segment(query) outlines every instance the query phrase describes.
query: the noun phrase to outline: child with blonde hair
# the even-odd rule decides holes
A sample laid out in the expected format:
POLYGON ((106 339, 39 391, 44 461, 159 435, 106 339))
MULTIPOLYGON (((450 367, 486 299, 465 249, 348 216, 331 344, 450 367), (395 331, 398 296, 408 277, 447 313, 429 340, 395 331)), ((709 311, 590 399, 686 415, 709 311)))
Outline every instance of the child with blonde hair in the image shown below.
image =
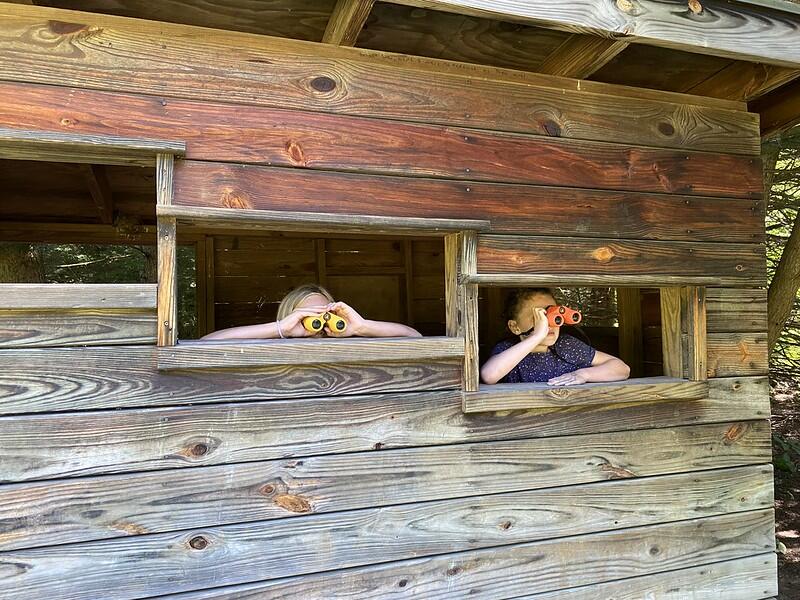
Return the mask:
POLYGON ((335 300, 328 290, 318 284, 304 284, 288 293, 279 304, 276 322, 236 327, 217 331, 202 337, 203 340, 256 339, 316 337, 322 336, 335 337, 421 337, 421 334, 411 327, 398 323, 365 319, 354 308, 343 302, 335 300), (341 332, 326 322, 320 331, 311 331, 303 325, 303 320, 328 312, 346 321, 346 327, 341 332))

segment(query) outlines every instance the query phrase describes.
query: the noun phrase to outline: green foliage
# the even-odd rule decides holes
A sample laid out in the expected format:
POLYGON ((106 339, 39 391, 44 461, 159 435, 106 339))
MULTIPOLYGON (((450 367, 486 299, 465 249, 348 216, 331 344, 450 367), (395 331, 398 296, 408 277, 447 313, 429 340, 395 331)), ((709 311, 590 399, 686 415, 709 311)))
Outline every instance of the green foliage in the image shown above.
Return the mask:
POLYGON ((773 431, 772 439, 773 445, 773 464, 777 469, 794 474, 798 472, 798 465, 800 465, 800 441, 785 436, 773 431))

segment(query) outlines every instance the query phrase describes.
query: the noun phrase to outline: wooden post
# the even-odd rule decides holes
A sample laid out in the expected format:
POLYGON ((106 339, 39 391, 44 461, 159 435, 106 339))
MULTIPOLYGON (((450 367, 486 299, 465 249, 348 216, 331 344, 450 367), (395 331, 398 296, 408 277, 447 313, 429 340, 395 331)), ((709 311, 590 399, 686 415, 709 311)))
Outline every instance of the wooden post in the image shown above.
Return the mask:
MULTIPOLYGON (((465 342, 464 379, 463 389, 468 392, 478 390, 480 381, 479 369, 478 310, 478 286, 474 284, 461 284, 463 297, 463 322, 465 342)), ((461 233, 461 254, 459 272, 464 275, 473 275, 477 273, 477 234, 473 231, 466 231, 461 233)))
POLYGON ((704 287, 691 286, 684 289, 684 294, 686 311, 687 343, 688 349, 687 358, 688 378, 693 381, 706 380, 708 376, 707 372, 706 313, 706 291, 704 287))
MULTIPOLYGON (((172 217, 159 217, 157 221, 158 283, 157 301, 158 305, 158 321, 157 340, 158 346, 168 346, 175 345, 177 338, 176 244, 176 219, 172 217)), ((167 206, 172 205, 174 156, 170 154, 157 154, 156 161, 156 183, 157 205, 167 206)))
POLYGON ((659 289, 660 295, 662 339, 663 373, 669 377, 683 378, 683 362, 681 320, 681 290, 677 287, 668 287, 659 289))
POLYGON ((460 286, 458 280, 460 264, 460 234, 455 233, 446 235, 444 240, 445 258, 445 299, 446 321, 446 336, 451 337, 463 337, 463 324, 462 320, 463 308, 462 304, 463 298, 460 293, 460 286))
POLYGON ((617 300, 619 327, 619 357, 631 367, 631 377, 641 377, 643 373, 643 336, 640 288, 617 288, 617 300))

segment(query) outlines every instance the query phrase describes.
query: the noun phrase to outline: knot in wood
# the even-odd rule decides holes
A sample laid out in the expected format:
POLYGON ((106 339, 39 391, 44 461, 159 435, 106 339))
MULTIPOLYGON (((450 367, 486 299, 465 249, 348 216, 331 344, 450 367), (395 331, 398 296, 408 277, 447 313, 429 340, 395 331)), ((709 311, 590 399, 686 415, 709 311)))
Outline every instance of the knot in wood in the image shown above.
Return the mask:
POLYGON ((207 444, 203 443, 198 443, 189 448, 189 453, 193 456, 198 457, 203 456, 208 453, 209 449, 207 444))
POLYGON ((84 24, 53 20, 47 21, 47 28, 53 33, 59 35, 71 35, 87 29, 88 25, 84 24))
POLYGON ((290 512, 297 513, 308 513, 312 512, 312 507, 310 502, 301 496, 289 494, 281 494, 274 498, 273 502, 280 507, 290 512))
POLYGON ((703 7, 699 0, 688 0, 688 8, 693 14, 698 15, 703 12, 703 7))
POLYGON ((232 189, 226 189, 222 191, 221 200, 223 207, 228 208, 249 209, 253 208, 247 195, 232 189))
POLYGON ((675 131, 675 127, 670 123, 666 121, 658 123, 658 129, 661 134, 669 137, 674 135, 675 131))
POLYGON ((635 13, 636 9, 635 3, 631 0, 616 0, 616 5, 619 10, 627 14, 631 14, 635 13))
POLYGON ((190 539, 189 544, 190 547, 196 550, 202 550, 208 547, 209 543, 208 539, 203 536, 199 535, 190 539))
POLYGON ((293 164, 304 166, 307 166, 307 161, 301 145, 297 142, 291 139, 286 145, 286 150, 289 157, 293 164))
POLYGON ((726 445, 734 443, 738 441, 743 437, 744 437, 748 430, 748 426, 743 423, 736 423, 729 428, 726 432, 723 441, 726 445))
POLYGON ((461 573, 462 572, 462 568, 458 566, 456 566, 449 568, 446 572, 447 576, 453 577, 461 573))
POLYGON ((592 258, 599 262, 603 263, 607 263, 617 256, 612 248, 608 246, 602 246, 595 249, 592 253, 592 258))
POLYGON ((310 84, 313 89, 321 93, 325 93, 333 91, 336 87, 336 81, 330 77, 326 76, 318 76, 311 80, 310 84))

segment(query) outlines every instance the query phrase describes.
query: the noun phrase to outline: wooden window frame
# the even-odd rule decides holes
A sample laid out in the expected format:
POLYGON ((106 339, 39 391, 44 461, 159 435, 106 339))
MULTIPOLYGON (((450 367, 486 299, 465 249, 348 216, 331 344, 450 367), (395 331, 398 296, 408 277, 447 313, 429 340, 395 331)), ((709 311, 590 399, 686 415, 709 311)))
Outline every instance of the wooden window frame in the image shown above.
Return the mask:
MULTIPOLYGON (((595 405, 684 401, 708 398, 706 331, 706 288, 699 286, 678 286, 660 287, 664 376, 629 379, 624 381, 552 387, 544 383, 480 384, 478 353, 478 281, 484 286, 510 287, 504 277, 476 276, 474 258, 475 240, 462 236, 457 242, 452 242, 451 254, 459 251, 456 302, 463 312, 457 333, 465 339, 464 383, 462 393, 462 409, 466 413, 519 410, 573 410, 595 405)), ((589 281, 575 280, 574 285, 613 287, 654 287, 629 277, 622 286, 615 276, 594 276, 589 281)), ((557 286, 555 279, 543 282, 539 275, 533 275, 529 284, 523 276, 517 276, 513 284, 523 286, 557 286)))

